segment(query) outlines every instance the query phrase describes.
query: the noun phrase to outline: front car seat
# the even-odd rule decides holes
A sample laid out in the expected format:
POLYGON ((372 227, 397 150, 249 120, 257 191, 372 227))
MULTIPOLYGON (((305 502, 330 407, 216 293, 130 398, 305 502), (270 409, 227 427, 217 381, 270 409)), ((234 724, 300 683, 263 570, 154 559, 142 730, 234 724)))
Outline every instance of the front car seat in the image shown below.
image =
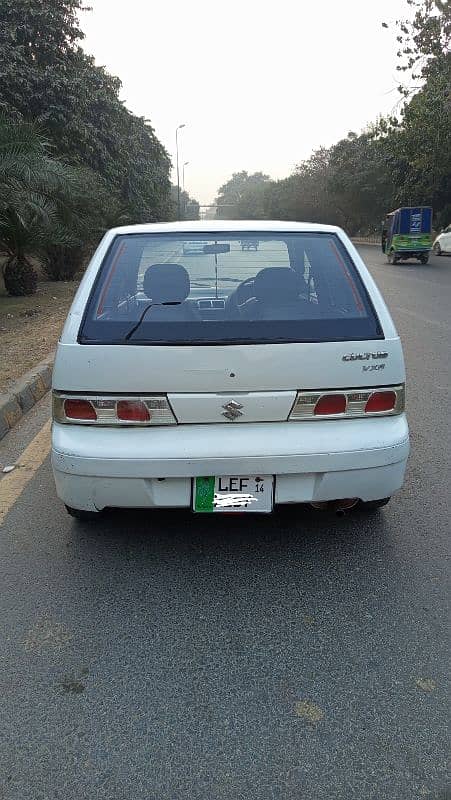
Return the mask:
POLYGON ((190 291, 190 279, 187 271, 182 265, 169 263, 155 264, 148 267, 143 277, 143 290, 145 295, 156 305, 152 307, 149 315, 150 319, 162 321, 186 321, 199 319, 192 304, 187 301, 190 291))
POLYGON ((250 298, 241 308, 243 315, 246 319, 262 319, 285 320, 296 319, 302 316, 302 310, 305 306, 306 299, 300 297, 301 283, 296 273, 291 268, 269 267, 260 271, 255 278, 254 285, 254 297, 250 298))

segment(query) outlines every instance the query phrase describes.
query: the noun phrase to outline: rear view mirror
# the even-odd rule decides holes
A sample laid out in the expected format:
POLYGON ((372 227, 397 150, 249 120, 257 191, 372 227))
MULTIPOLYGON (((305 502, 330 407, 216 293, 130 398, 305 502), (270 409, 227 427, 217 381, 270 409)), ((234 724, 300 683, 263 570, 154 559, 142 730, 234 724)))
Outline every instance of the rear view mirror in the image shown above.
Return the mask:
POLYGON ((226 253, 230 252, 230 244, 224 243, 216 243, 214 244, 204 245, 203 250, 204 254, 215 254, 226 253))

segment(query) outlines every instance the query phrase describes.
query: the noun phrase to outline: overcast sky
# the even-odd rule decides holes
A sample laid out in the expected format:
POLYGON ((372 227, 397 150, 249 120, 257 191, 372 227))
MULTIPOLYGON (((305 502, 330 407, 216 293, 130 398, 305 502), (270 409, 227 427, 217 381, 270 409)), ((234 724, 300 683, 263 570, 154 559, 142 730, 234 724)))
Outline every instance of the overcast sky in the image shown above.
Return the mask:
POLYGON ((187 127, 180 132, 180 159, 191 163, 185 169, 186 189, 202 203, 213 202, 217 188, 237 170, 263 171, 275 178, 284 177, 316 147, 332 144, 352 130, 358 131, 381 113, 392 111, 400 96, 396 91, 396 45, 394 29, 385 30, 380 23, 409 15, 405 0, 223 0, 126 0, 89 0, 93 11, 82 14, 81 23, 86 35, 83 48, 123 82, 122 98, 130 110, 151 120, 157 134, 175 162, 175 126, 184 122, 187 127))

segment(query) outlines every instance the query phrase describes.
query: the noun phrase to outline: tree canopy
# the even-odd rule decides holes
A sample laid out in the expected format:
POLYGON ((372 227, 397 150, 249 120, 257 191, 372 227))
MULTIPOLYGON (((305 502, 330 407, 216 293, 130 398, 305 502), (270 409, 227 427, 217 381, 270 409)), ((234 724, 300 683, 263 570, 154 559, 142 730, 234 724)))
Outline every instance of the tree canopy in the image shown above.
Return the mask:
MULTIPOLYGON (((0 253, 7 258, 3 267, 5 285, 10 294, 29 294, 36 290, 36 273, 28 256, 40 256, 45 263, 51 264, 50 253, 57 254, 62 250, 68 256, 75 251, 80 252, 102 230, 104 219, 101 209, 107 205, 109 198, 105 188, 87 168, 70 166, 53 157, 49 140, 32 124, 13 121, 0 117, 0 253)), ((66 264, 64 274, 51 277, 68 277, 66 264)))
MULTIPOLYGON (((79 15, 85 8, 81 0, 0 0, 0 112, 4 120, 19 124, 33 124, 34 135, 41 140, 42 175, 49 174, 49 158, 54 169, 71 170, 71 176, 85 174, 76 187, 72 180, 72 209, 77 211, 71 217, 72 243, 49 243, 43 257, 52 277, 61 274, 56 265, 73 261, 73 272, 77 254, 80 267, 87 249, 105 228, 121 222, 155 221, 169 218, 172 213, 169 178, 171 163, 167 152, 158 139, 149 121, 131 114, 119 98, 120 80, 95 64, 94 59, 83 51, 81 44, 84 37, 79 24, 79 15), (94 222, 83 232, 82 220, 88 217, 94 222)), ((41 239, 48 241, 48 231, 43 230, 41 239)), ((6 200, 0 197, 0 214, 6 200)), ((18 161, 26 154, 17 152, 18 161)))
POLYGON ((217 205, 218 203, 218 216, 229 219, 246 217, 251 218, 261 216, 264 187, 266 183, 270 180, 269 176, 261 172, 250 174, 246 171, 242 171, 233 174, 231 178, 218 190, 217 205))
POLYGON ((82 50, 80 43, 83 38, 77 15, 83 8, 82 0, 12 0, 0 0, 0 73, 1 79, 0 110, 12 118, 28 120, 38 124, 51 140, 57 153, 69 163, 86 166, 101 176, 119 198, 129 209, 131 218, 141 221, 163 218, 169 211, 169 180, 170 160, 149 122, 130 113, 119 98, 120 80, 110 75, 82 50))

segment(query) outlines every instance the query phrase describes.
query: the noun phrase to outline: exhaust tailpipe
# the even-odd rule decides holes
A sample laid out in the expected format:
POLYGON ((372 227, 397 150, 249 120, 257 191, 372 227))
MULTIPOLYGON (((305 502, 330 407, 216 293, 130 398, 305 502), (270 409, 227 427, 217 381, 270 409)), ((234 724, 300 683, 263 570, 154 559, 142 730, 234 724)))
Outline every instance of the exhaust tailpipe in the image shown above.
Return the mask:
POLYGON ((323 511, 327 510, 331 511, 335 511, 337 515, 342 516, 349 510, 356 506, 359 501, 359 498, 344 498, 335 500, 320 502, 310 502, 310 506, 316 510, 323 511))

